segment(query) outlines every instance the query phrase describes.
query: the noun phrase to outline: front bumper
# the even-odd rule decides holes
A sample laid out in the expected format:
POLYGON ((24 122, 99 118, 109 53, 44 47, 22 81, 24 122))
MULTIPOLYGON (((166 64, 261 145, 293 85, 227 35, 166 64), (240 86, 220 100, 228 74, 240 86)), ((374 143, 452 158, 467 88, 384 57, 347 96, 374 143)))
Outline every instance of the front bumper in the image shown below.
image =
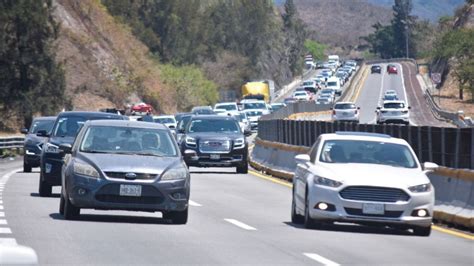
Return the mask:
POLYGON ((244 148, 231 150, 229 153, 202 153, 196 148, 185 147, 182 152, 184 154, 184 150, 193 150, 196 152, 196 156, 191 156, 185 155, 184 158, 185 161, 188 166, 203 167, 233 167, 240 166, 247 163, 248 159, 248 148, 247 144, 244 148))
POLYGON ((433 191, 424 193, 409 193, 410 199, 405 202, 397 202, 393 203, 387 202, 378 202, 350 200, 342 198, 338 192, 345 188, 337 188, 337 189, 314 185, 309 196, 310 217, 324 221, 351 222, 356 223, 374 223, 391 225, 420 226, 426 227, 432 224, 432 220, 434 200, 433 191), (384 207, 384 214, 379 215, 369 214, 364 214, 363 209, 364 203, 383 203, 384 207), (333 205, 335 210, 321 210, 315 207, 320 202, 333 205), (424 217, 420 217, 412 215, 414 211, 421 209, 426 209, 430 215, 424 217))
POLYGON ((189 180, 164 181, 144 182, 129 181, 125 180, 121 181, 111 180, 102 178, 98 179, 73 174, 66 177, 66 188, 70 201, 77 207, 82 208, 108 210, 148 211, 183 211, 188 207, 188 203, 190 192, 189 180), (138 197, 134 196, 120 196, 120 184, 133 185, 142 185, 142 195, 138 197), (78 193, 82 189, 84 193, 78 193))

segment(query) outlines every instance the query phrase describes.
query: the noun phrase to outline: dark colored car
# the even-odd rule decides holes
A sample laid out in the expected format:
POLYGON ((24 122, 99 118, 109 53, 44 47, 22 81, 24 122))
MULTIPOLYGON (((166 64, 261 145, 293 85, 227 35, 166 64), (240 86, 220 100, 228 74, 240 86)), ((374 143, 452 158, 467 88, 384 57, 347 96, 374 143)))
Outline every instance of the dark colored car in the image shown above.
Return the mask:
POLYGON ((56 117, 50 116, 52 117, 38 117, 33 120, 31 125, 29 129, 25 128, 20 131, 25 134, 24 149, 23 172, 31 172, 33 167, 40 167, 40 160, 44 137, 40 137, 36 135, 38 131, 43 130, 47 132, 50 132, 54 124, 56 117))
POLYGON ((398 74, 398 71, 396 66, 394 65, 389 64, 387 67, 387 73, 390 74, 398 74))
POLYGON ((41 154, 40 165, 41 168, 39 182, 39 196, 50 196, 52 191, 52 186, 61 186, 61 170, 63 163, 64 154, 59 150, 59 145, 64 144, 72 144, 81 126, 88 120, 108 120, 112 119, 117 120, 127 120, 129 119, 125 116, 101 112, 80 112, 75 111, 71 112, 61 112, 56 119, 51 132, 44 130, 38 131, 37 135, 41 137, 46 137, 41 154))
POLYGON ((186 224, 188 216, 188 204, 190 192, 190 175, 176 142, 169 129, 162 124, 131 121, 107 120, 86 121, 73 144, 61 144, 60 148, 67 154, 61 175, 63 184, 59 209, 66 219, 73 219, 78 218, 81 209, 93 209, 162 212, 164 219, 169 219, 176 224, 186 224))
POLYGON ((185 162, 188 166, 205 167, 237 167, 237 173, 248 173, 248 144, 244 134, 241 130, 239 124, 235 118, 230 116, 225 116, 213 115, 211 116, 193 116, 186 129, 181 144, 181 151, 184 155, 185 162))
POLYGON ((197 106, 199 107, 194 107, 191 111, 192 114, 195 115, 210 115, 217 114, 213 111, 212 107, 208 106, 197 106))
POLYGON ((381 66, 379 65, 373 65, 371 68, 371 74, 376 73, 382 74, 381 73, 381 66))
POLYGON ((183 117, 188 116, 193 114, 191 113, 177 113, 176 115, 175 113, 175 118, 178 125, 179 123, 182 119, 183 117))

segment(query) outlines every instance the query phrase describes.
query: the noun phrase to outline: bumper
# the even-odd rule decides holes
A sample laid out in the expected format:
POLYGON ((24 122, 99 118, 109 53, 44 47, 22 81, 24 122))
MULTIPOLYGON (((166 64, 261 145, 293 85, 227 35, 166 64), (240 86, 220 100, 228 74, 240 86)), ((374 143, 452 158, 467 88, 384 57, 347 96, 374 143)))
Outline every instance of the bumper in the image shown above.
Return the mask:
POLYGON ((59 154, 48 155, 50 154, 43 156, 42 160, 41 161, 41 169, 43 177, 43 180, 49 184, 54 186, 58 186, 61 185, 61 174, 63 162, 63 157, 59 154))
MULTIPOLYGON (((203 167, 233 167, 240 166, 247 163, 248 151, 248 146, 243 147, 245 148, 233 150, 229 153, 218 153, 214 154, 208 153, 201 153, 195 149, 191 149, 196 152, 196 156, 190 157, 192 156, 185 156, 184 159, 188 166, 203 167), (211 159, 211 155, 213 156, 211 159)), ((189 147, 185 149, 190 149, 189 147)))
POLYGON ((379 117, 378 122, 381 123, 403 123, 408 124, 409 122, 409 117, 407 116, 396 116, 390 117, 392 116, 382 116, 384 117, 379 117))
POLYGON ((343 199, 339 194, 340 189, 335 189, 318 186, 314 186, 309 198, 309 203, 310 209, 309 213, 312 218, 321 220, 343 222, 366 223, 374 223, 392 225, 417 226, 429 226, 432 222, 433 209, 434 201, 433 192, 421 193, 418 195, 410 194, 410 199, 406 202, 399 202, 393 203, 381 202, 384 206, 384 214, 364 214, 363 207, 365 203, 380 203, 378 202, 372 202, 351 200, 343 199), (321 202, 333 205, 334 209, 330 211, 326 210, 325 211, 315 208, 316 204, 321 202), (426 208, 430 216, 420 217, 412 215, 413 211, 426 208))
POLYGON ((74 175, 66 177, 67 188, 66 188, 69 198, 74 205, 81 208, 108 210, 148 211, 184 211, 188 206, 190 188, 188 180, 170 181, 157 181, 150 183, 119 181, 113 181, 105 179, 95 179, 73 174, 74 175), (133 196, 120 196, 120 184, 137 185, 142 185, 141 196, 137 197, 133 196), (78 191, 82 189, 86 193, 80 194, 78 191))
POLYGON ((359 122, 359 117, 355 116, 334 116, 332 117, 333 121, 348 122, 359 122))

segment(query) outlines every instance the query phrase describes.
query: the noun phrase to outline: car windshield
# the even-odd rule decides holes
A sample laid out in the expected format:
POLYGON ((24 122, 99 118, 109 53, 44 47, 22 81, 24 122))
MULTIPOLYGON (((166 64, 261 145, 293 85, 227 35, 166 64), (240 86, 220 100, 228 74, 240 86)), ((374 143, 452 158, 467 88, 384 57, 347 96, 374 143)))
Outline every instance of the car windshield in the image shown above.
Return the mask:
POLYGON ((395 109, 404 108, 405 106, 405 104, 403 103, 399 103, 396 102, 392 103, 384 103, 384 108, 391 109, 395 109))
POLYGON ((154 118, 154 122, 159 123, 163 123, 161 124, 168 123, 175 123, 175 120, 171 118, 167 117, 162 117, 164 118, 154 118))
POLYGON ((350 140, 329 140, 324 142, 320 157, 320 162, 331 163, 352 163, 375 164, 389 165, 397 167, 412 168, 416 168, 417 164, 415 159, 408 147, 404 145, 374 141, 350 140))
POLYGON ((394 91, 386 91, 385 95, 396 95, 396 92, 394 91))
POLYGON ((248 111, 247 114, 247 116, 251 117, 260 116, 263 114, 261 111, 248 111))
POLYGON ((68 137, 75 137, 80 129, 87 119, 84 117, 75 116, 73 117, 61 117, 56 124, 55 128, 53 132, 53 136, 68 137))
POLYGON ((216 105, 215 108, 216 109, 225 109, 227 111, 232 111, 237 110, 237 106, 233 104, 224 104, 220 105, 216 105))
POLYGON ((192 117, 192 116, 187 115, 189 116, 183 116, 177 127, 178 127, 178 130, 184 130, 188 124, 192 117))
POLYGON ((153 156, 163 156, 168 157, 177 156, 177 151, 170 134, 164 130, 145 128, 124 127, 112 126, 92 126, 88 128, 80 145, 80 151, 88 153, 128 154, 135 154, 153 156))
POLYGON ((313 82, 303 82, 303 86, 312 86, 313 84, 313 82))
POLYGON ((188 130, 189 133, 198 132, 218 132, 239 133, 240 131, 240 127, 237 122, 237 121, 229 119, 196 119, 191 121, 188 130))
POLYGON ((273 111, 276 111, 280 109, 285 105, 281 104, 272 104, 273 111))
POLYGON ((303 92, 299 92, 295 93, 295 96, 306 96, 307 94, 303 92))
POLYGON ((336 104, 334 108, 335 109, 340 109, 345 110, 350 109, 354 109, 356 108, 354 104, 336 104))
POLYGON ((243 104, 243 108, 248 110, 249 109, 266 109, 266 104, 261 102, 254 102, 252 103, 245 103, 243 104))
POLYGON ((214 114, 216 113, 212 110, 208 109, 197 109, 192 112, 195 114, 206 115, 210 114, 214 114))
POLYGON ((396 95, 385 95, 384 99, 387 100, 396 100, 397 99, 396 95))
POLYGON ((34 120, 29 130, 29 133, 36 133, 40 130, 45 130, 46 132, 50 132, 54 124, 55 120, 34 120))
POLYGON ((337 86, 337 82, 333 81, 334 82, 329 82, 328 81, 327 86, 337 86))

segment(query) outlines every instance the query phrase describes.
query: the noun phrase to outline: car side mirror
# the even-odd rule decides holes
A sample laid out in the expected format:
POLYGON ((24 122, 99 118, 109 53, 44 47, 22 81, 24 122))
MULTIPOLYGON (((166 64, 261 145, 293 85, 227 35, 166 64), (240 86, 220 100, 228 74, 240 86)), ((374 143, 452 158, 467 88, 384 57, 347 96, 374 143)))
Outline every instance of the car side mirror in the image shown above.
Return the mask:
POLYGON ((411 106, 408 106, 408 109, 411 109, 411 106))
POLYGON ((19 131, 23 134, 27 134, 28 133, 28 129, 27 128, 23 128, 19 131))
POLYGON ((39 130, 36 135, 40 137, 49 137, 49 135, 47 131, 45 130, 39 130))
POLYGON ((72 150, 72 146, 71 144, 63 143, 65 144, 61 144, 60 143, 59 148, 62 152, 66 154, 70 154, 72 150))
POLYGON ((295 160, 297 164, 305 164, 305 163, 310 161, 310 156, 307 154, 299 154, 295 156, 295 160))
POLYGON ((362 108, 358 107, 356 108, 359 110, 362 108))
POLYGON ((423 165, 423 170, 426 172, 430 172, 435 170, 439 167, 436 163, 428 162, 424 162, 423 165))

